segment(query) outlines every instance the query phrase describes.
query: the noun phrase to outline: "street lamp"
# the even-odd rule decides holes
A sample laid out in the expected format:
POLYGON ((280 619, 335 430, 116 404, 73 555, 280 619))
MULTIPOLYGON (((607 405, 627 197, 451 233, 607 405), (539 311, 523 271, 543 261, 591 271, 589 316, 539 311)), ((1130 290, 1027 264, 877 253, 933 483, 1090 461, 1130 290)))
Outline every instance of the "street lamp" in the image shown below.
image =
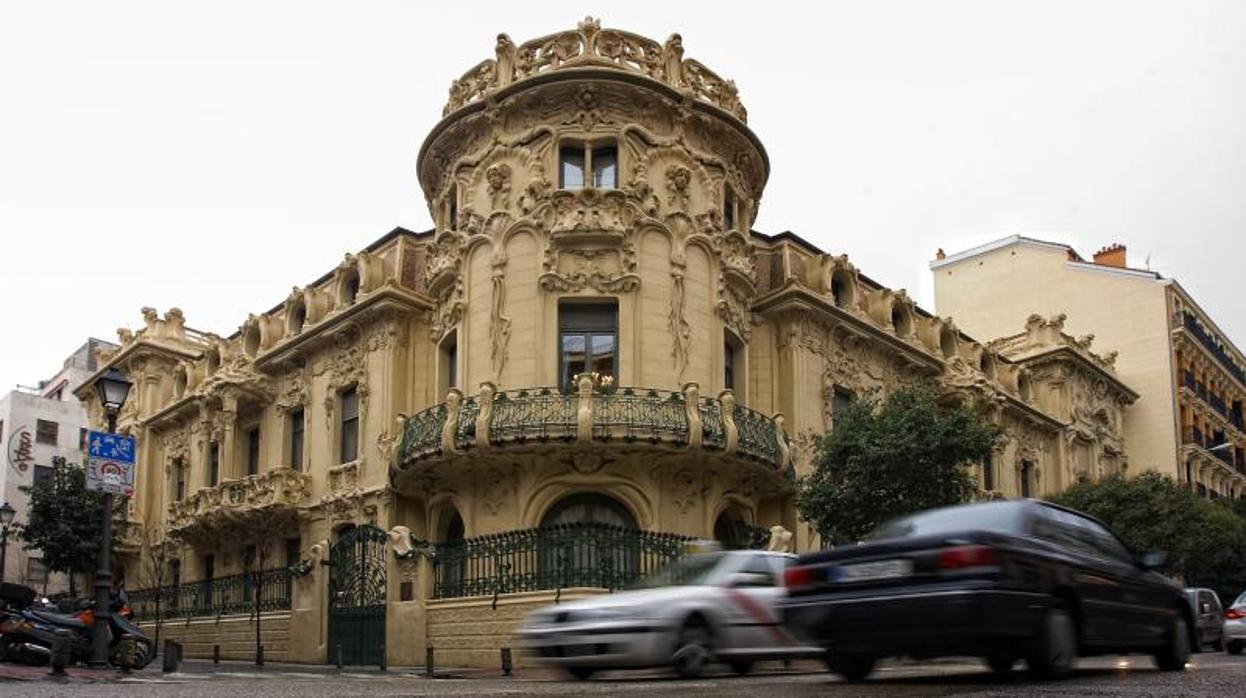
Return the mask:
MULTIPOLYGON (((110 642, 111 592, 111 566, 110 559, 112 536, 113 508, 113 494, 105 491, 103 500, 101 537, 94 582, 95 602, 90 658, 87 664, 94 668, 107 668, 110 642)), ((96 380, 95 385, 97 396, 107 418, 108 433, 115 433, 117 416, 127 398, 132 384, 121 371, 113 368, 96 380)))
POLYGON ((9 530, 16 513, 15 509, 6 501, 0 508, 0 583, 4 582, 4 576, 7 560, 7 550, 9 530))

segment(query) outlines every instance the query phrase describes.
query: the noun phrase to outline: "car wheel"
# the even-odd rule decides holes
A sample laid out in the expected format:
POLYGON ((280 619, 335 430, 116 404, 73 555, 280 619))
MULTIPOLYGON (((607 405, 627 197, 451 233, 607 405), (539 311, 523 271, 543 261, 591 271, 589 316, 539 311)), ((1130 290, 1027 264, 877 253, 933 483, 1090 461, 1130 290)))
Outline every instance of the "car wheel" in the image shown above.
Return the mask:
POLYGON ((695 678, 702 675, 712 661, 712 633, 705 621, 695 617, 684 624, 678 635, 672 659, 672 665, 676 673, 683 678, 695 678))
POLYGON ((567 668, 568 673, 577 680, 586 680, 592 677, 597 671, 596 667, 574 666, 567 668))
POLYGON ((751 673, 754 667, 754 662, 751 660, 733 660, 729 662, 730 669, 736 674, 742 676, 751 673))
POLYGON ((867 678, 872 672, 876 661, 874 657, 852 654, 828 654, 826 661, 829 669, 849 681, 861 681, 867 678))
POLYGON ((1027 663, 1032 672, 1045 679, 1061 678, 1070 674, 1075 667, 1077 659, 1077 646, 1076 627, 1069 612, 1064 607, 1054 607, 1046 611, 1040 629, 1027 663))
POLYGON ((1229 641, 1226 646, 1227 652, 1231 655, 1238 655, 1242 654, 1244 648, 1246 648, 1246 643, 1239 641, 1229 641))
POLYGON ((1015 657, 1005 656, 990 656, 985 660, 988 667, 994 672, 998 674, 1005 674, 1010 673, 1015 665, 1016 661, 1015 657))
POLYGON ((1187 622, 1178 614, 1170 624, 1165 645, 1154 657, 1156 664, 1161 670, 1168 671, 1183 670, 1189 658, 1190 652, 1190 641, 1187 622))

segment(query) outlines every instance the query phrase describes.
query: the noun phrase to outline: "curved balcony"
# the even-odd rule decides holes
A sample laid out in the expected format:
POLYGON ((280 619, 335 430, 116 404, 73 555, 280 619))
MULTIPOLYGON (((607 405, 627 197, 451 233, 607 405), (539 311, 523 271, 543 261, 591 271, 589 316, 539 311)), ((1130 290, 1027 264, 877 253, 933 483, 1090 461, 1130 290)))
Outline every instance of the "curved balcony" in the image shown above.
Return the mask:
POLYGON ((405 419, 393 474, 399 475, 419 463, 476 451, 562 444, 572 447, 652 448, 676 452, 697 452, 751 462, 785 475, 790 471, 790 453, 781 415, 767 416, 736 403, 730 390, 715 398, 701 398, 696 384, 689 384, 681 391, 628 387, 603 389, 583 375, 574 390, 546 387, 499 391, 491 384, 482 384, 479 394, 467 397, 452 389, 444 401, 405 419))
POLYGON ((299 506, 306 503, 311 493, 311 476, 287 467, 280 467, 259 474, 222 482, 214 486, 199 489, 182 500, 170 503, 168 507, 168 525, 170 534, 187 539, 225 534, 234 527, 265 526, 281 525, 283 519, 293 519, 299 506))

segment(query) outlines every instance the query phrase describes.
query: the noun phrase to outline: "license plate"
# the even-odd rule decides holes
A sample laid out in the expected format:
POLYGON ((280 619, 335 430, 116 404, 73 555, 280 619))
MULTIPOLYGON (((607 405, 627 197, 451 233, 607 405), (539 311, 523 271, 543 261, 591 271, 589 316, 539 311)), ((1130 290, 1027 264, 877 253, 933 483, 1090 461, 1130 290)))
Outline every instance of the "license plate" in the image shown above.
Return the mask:
POLYGON ((840 566, 835 568, 831 571, 832 582, 857 582, 899 578, 911 576, 914 564, 909 560, 885 560, 881 561, 840 566))

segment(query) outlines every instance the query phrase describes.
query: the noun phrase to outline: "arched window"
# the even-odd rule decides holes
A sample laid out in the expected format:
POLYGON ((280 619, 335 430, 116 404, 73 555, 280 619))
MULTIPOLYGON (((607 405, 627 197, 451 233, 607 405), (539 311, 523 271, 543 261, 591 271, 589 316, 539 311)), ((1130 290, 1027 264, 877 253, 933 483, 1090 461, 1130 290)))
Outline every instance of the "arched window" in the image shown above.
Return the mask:
POLYGON ((754 538, 756 529, 747 523, 738 511, 728 508, 719 514, 714 525, 713 534, 714 539, 722 545, 724 549, 730 550, 749 549, 754 547, 757 542, 754 538))
POLYGON ((839 269, 832 273, 830 281, 830 288, 833 301, 836 307, 847 308, 853 304, 855 299, 855 289, 851 275, 845 269, 839 269))
POLYGON ((339 307, 346 307, 352 305, 356 300, 360 287, 360 277, 357 269, 347 269, 344 273, 341 279, 338 291, 338 302, 339 307))
POLYGON ((564 524, 586 523, 601 524, 623 528, 634 529, 638 528, 634 518, 626 508, 616 500, 606 495, 594 493, 582 493, 569 496, 561 500, 547 512, 541 521, 541 528, 564 524))
POLYGON ((908 337, 911 333, 911 317, 909 311, 902 305, 897 303, 892 306, 891 317, 894 330, 897 335, 903 337, 908 337))
POLYGON ((537 559, 538 588, 552 589, 578 586, 583 587, 614 589, 630 584, 640 575, 641 555, 636 521, 627 508, 611 497, 596 493, 583 493, 569 496, 555 504, 541 520, 537 559))
POLYGON ((940 346, 944 359, 950 359, 956 355, 958 343, 956 334, 950 327, 944 327, 940 334, 940 346))

